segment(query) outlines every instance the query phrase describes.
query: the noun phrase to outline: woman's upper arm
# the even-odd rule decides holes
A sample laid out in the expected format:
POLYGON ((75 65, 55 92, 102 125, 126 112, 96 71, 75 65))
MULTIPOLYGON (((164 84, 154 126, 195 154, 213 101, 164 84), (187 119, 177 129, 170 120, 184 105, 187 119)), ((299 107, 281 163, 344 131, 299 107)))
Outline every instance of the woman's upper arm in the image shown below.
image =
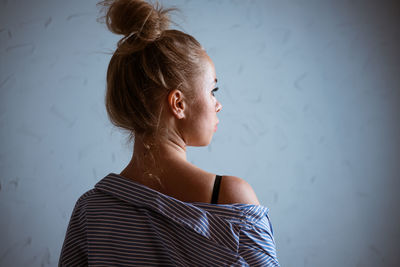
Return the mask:
POLYGON ((262 266, 275 267, 279 266, 276 251, 275 242, 271 232, 267 229, 263 227, 256 227, 252 228, 244 229, 240 232, 239 241, 240 239, 238 252, 243 258, 250 266, 262 266))
POLYGON ((255 222, 252 222, 242 228, 239 235, 239 247, 238 252, 250 266, 262 266, 275 267, 279 266, 279 263, 277 257, 275 241, 273 235, 273 231, 272 226, 267 213, 265 213, 263 217, 255 222))
POLYGON ((82 200, 83 195, 76 203, 71 216, 70 221, 68 225, 65 237, 62 247, 60 256, 58 266, 87 266, 87 251, 86 228, 86 213, 85 206, 82 200))
POLYGON ((250 204, 259 205, 259 202, 255 193, 251 185, 244 180, 238 177, 234 176, 223 176, 221 184, 220 192, 218 202, 220 204, 228 204, 235 203, 250 204))

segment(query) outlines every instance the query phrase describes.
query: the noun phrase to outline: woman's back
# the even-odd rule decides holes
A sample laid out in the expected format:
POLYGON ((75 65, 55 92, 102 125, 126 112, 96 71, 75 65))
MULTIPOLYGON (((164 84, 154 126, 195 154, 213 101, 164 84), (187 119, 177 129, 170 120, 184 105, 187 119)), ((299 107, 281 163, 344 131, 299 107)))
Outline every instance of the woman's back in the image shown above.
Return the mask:
MULTIPOLYGON (((163 170, 158 176, 159 180, 151 179, 145 175, 142 169, 129 166, 119 174, 122 176, 144 185, 161 193, 185 202, 197 202, 210 203, 215 186, 216 174, 210 173, 201 169, 187 161, 174 159, 160 160, 157 165, 163 170)), ((259 205, 258 200, 253 190, 249 184, 242 179, 234 176, 225 176, 222 177, 217 193, 218 195, 218 204, 227 204, 238 203, 259 205)))

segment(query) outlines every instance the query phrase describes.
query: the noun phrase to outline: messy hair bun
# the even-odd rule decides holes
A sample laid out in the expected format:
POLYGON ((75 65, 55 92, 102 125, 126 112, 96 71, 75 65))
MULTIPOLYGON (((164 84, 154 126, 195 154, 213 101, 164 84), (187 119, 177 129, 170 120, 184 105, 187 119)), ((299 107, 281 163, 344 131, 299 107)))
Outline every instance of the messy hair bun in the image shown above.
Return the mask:
POLYGON ((110 31, 116 34, 125 35, 117 44, 120 46, 119 53, 130 53, 134 49, 141 49, 150 42, 154 41, 161 37, 164 31, 168 29, 170 22, 168 14, 171 11, 175 10, 174 8, 164 9, 157 2, 154 6, 142 0, 120 0, 114 1, 110 0, 106 0, 98 3, 107 9, 104 17, 106 25, 110 31), (122 46, 122 44, 127 41, 131 44, 128 46, 122 46))
POLYGON ((131 35, 136 34, 138 38, 148 41, 153 41, 160 37, 163 31, 167 29, 170 21, 167 13, 173 9, 164 9, 158 4, 153 6, 146 2, 141 0, 121 0, 119 1, 113 1, 108 10, 106 17, 107 18, 106 23, 109 29, 114 33, 123 35, 127 37, 131 35))
POLYGON ((201 62, 204 57, 205 53, 199 42, 190 35, 178 30, 168 29, 170 22, 168 14, 172 9, 164 9, 158 4, 153 5, 143 0, 106 0, 99 3, 105 12, 103 19, 111 32, 123 35, 110 61, 107 72, 107 89, 105 101, 107 112, 111 121, 115 126, 129 131, 131 142, 136 135, 143 137, 154 136, 159 134, 160 118, 166 100, 165 96, 173 89, 178 89, 182 91, 185 97, 189 102, 195 98, 193 82, 201 71, 201 62))

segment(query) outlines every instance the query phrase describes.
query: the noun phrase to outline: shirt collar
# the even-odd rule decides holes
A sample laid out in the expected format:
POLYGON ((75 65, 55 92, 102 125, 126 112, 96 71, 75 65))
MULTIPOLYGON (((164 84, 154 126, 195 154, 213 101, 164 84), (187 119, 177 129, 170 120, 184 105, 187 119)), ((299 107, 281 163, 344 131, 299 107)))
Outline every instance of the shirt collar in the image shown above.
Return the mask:
MULTIPOLYGON (((239 204, 230 204, 218 205, 198 202, 192 203, 184 202, 159 192, 137 182, 114 173, 110 173, 98 182, 95 186, 96 189, 115 197, 134 206, 143 207, 158 213, 181 225, 189 227, 200 234, 209 238, 213 236, 211 227, 204 227, 204 225, 215 224, 229 224, 230 220, 250 223, 254 223, 264 216, 268 214, 268 208, 259 205, 239 204)), ((229 225, 227 228, 231 228, 229 225)))

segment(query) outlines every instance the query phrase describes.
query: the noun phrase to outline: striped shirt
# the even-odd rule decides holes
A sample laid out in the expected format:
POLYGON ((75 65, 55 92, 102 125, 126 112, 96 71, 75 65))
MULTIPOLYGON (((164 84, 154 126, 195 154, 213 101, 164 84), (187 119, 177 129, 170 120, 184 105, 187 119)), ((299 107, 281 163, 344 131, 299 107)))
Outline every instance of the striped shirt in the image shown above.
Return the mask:
POLYGON ((221 266, 279 266, 276 253, 272 227, 268 215, 268 208, 259 205, 241 204, 212 204, 196 202, 190 203, 181 201, 114 173, 110 173, 96 184, 94 188, 83 194, 76 203, 68 226, 59 261, 59 266, 221 266))

